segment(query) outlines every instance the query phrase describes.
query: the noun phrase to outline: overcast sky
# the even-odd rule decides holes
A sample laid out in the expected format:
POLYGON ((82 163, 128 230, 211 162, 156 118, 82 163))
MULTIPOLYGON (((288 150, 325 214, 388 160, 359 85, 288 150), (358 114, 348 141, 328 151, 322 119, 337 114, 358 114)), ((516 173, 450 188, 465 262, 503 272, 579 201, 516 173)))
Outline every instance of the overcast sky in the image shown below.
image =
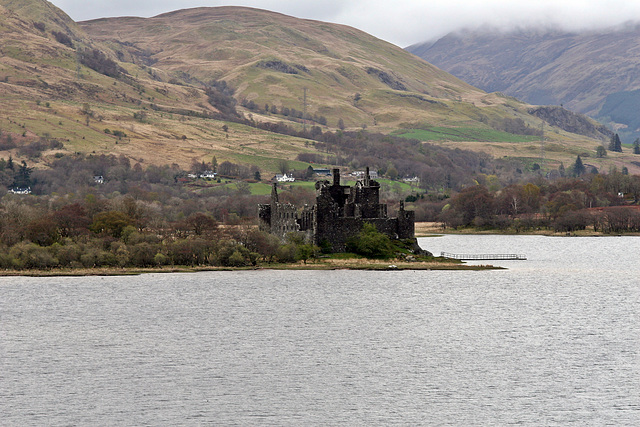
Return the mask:
POLYGON ((634 0, 328 0, 241 0, 235 1, 199 0, 49 0, 77 21, 114 16, 136 16, 149 17, 174 10, 204 6, 210 7, 231 5, 256 7, 302 18, 314 19, 352 26, 402 47, 419 42, 435 39, 457 29, 482 26, 487 24, 502 28, 534 24, 561 25, 569 29, 575 29, 610 26, 633 20, 640 21, 640 1, 634 0))

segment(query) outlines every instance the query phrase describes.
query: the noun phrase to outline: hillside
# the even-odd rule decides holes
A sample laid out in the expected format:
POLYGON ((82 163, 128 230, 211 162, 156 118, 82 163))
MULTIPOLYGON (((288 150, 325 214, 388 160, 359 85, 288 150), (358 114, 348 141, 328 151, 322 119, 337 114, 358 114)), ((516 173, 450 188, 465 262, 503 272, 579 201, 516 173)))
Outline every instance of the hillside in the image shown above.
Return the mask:
POLYGON ((640 26, 628 25, 623 27, 597 31, 567 32, 557 29, 532 29, 503 32, 492 30, 464 31, 450 34, 437 41, 410 46, 407 50, 444 69, 474 85, 488 91, 499 91, 534 104, 546 104, 563 105, 573 111, 589 115, 617 130, 626 142, 630 143, 640 135, 640 117, 636 114, 630 114, 640 103, 640 26))
MULTIPOLYGON (((298 161, 300 154, 352 156, 357 147, 342 149, 336 141, 316 145, 303 130, 317 134, 329 131, 380 133, 409 136, 450 148, 465 148, 534 163, 540 157, 539 134, 543 121, 530 113, 531 106, 502 95, 486 93, 395 46, 350 27, 290 17, 256 9, 232 7, 200 8, 178 11, 151 18, 112 18, 76 23, 44 0, 0 0, 0 23, 3 55, 0 61, 0 99, 4 107, 0 113, 0 129, 19 146, 3 145, 0 157, 24 158, 30 155, 18 148, 36 138, 60 140, 65 147, 28 157, 31 162, 46 164, 49 158, 75 152, 121 154, 139 163, 188 165, 216 158, 256 167, 264 172, 275 172, 282 158, 303 169, 309 164, 298 161), (281 132, 282 123, 297 132, 281 132)), ((547 124, 544 137, 554 149, 548 151, 547 167, 573 161, 578 153, 588 156, 608 135, 598 133, 581 135, 547 124)), ((363 142, 360 157, 377 152, 369 158, 375 167, 388 166, 388 153, 363 142)), ((624 156, 593 160, 598 169, 612 163, 629 163, 624 156)), ((423 151, 403 154, 405 159, 419 159, 423 151)), ((399 147, 393 155, 405 152, 399 147)))
POLYGON ((176 79, 189 83, 207 84, 213 80, 223 80, 236 89, 236 98, 254 102, 261 107, 266 103, 278 107, 303 108, 304 89, 307 89, 307 111, 326 116, 329 124, 335 127, 340 118, 349 126, 374 126, 394 128, 416 116, 415 110, 420 110, 420 116, 441 119, 449 106, 437 102, 464 101, 468 103, 482 100, 495 106, 501 102, 390 44, 355 29, 338 25, 300 19, 262 10, 232 7, 185 9, 151 18, 111 18, 81 23, 81 27, 95 39, 109 44, 136 62, 143 62, 170 73, 176 79))

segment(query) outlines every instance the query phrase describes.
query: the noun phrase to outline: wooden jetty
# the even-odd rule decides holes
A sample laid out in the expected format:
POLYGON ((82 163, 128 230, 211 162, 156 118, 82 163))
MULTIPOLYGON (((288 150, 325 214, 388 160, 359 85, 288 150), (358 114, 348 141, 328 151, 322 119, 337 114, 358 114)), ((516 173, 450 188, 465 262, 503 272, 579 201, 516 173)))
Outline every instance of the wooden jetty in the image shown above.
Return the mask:
POLYGON ((441 257, 452 259, 461 260, 468 260, 472 261, 481 260, 527 260, 526 255, 520 254, 456 254, 445 252, 441 252, 441 257))

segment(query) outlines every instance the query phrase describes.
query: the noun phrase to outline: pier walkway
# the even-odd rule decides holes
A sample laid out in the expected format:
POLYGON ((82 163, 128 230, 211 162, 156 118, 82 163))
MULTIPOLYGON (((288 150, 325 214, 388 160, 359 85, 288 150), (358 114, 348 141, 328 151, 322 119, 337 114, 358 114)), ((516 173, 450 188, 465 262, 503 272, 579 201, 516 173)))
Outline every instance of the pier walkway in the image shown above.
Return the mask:
POLYGON ((520 254, 456 254, 445 252, 441 252, 441 257, 452 259, 461 260, 523 260, 527 260, 526 255, 520 254))

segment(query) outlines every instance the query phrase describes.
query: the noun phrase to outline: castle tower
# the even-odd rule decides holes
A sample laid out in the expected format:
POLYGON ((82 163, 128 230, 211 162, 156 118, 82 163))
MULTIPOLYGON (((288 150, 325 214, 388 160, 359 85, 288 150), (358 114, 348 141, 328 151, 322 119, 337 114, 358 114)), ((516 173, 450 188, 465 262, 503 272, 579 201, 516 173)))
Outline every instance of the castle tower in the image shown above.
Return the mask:
POLYGON ((339 186, 340 184, 340 170, 336 168, 335 168, 332 170, 333 174, 333 186, 339 186))

